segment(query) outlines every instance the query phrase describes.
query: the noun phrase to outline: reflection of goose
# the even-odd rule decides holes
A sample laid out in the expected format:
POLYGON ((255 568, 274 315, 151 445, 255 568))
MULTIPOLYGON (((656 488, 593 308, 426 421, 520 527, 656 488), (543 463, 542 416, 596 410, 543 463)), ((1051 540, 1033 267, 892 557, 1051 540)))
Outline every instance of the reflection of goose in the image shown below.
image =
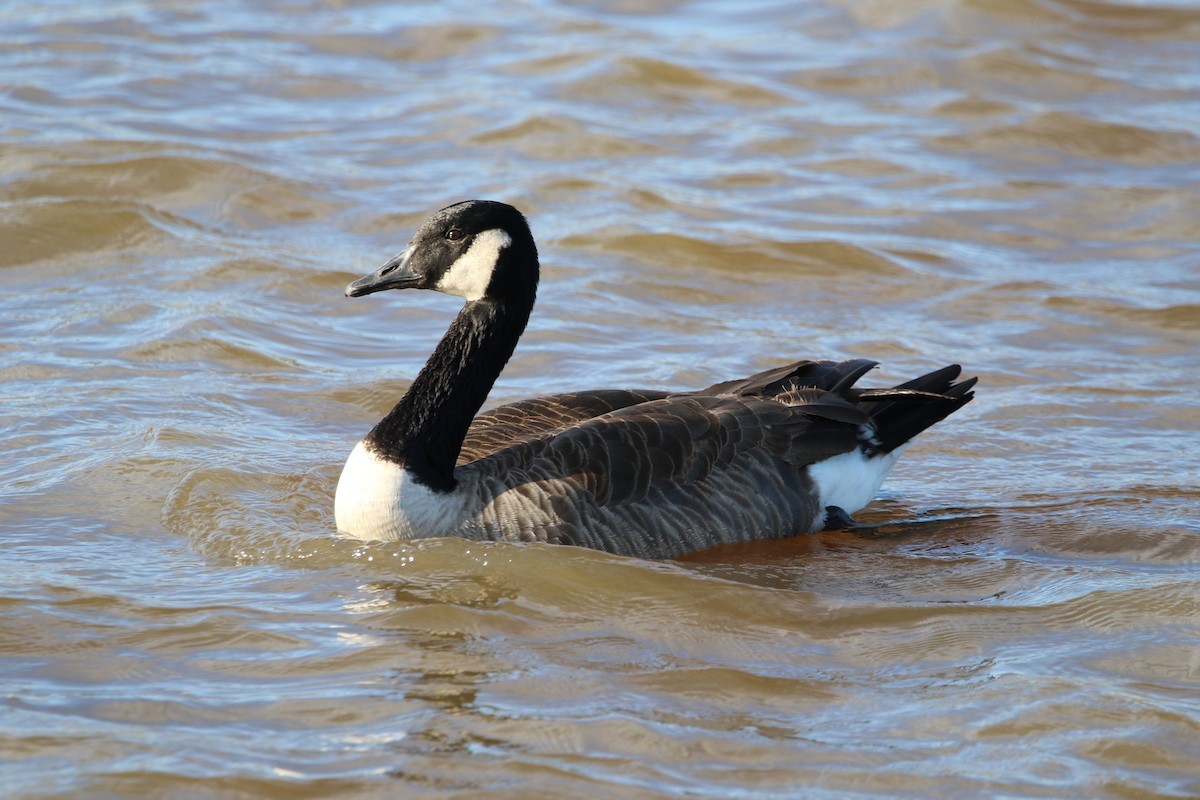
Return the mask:
POLYGON ((354 449, 340 477, 335 504, 337 527, 346 534, 367 540, 391 540, 442 536, 571 544, 642 557, 670 557, 721 543, 788 536, 849 522, 847 515, 867 505, 908 440, 970 401, 974 379, 953 383, 961 369, 952 365, 889 390, 859 390, 852 384, 876 364, 868 360, 800 362, 698 391, 681 393, 611 389, 556 395, 512 403, 474 417, 517 344, 533 306, 540 269, 535 244, 524 217, 515 208, 498 202, 470 201, 444 208, 425 222, 407 249, 376 272, 348 285, 346 295, 359 296, 387 289, 431 289, 464 297, 465 305, 403 398, 354 449))

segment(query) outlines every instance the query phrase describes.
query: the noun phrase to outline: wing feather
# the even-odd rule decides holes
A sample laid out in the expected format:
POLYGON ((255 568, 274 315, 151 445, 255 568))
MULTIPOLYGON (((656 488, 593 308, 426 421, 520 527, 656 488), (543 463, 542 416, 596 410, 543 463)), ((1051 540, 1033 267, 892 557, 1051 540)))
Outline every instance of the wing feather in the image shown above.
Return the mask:
POLYGON ((769 399, 726 395, 717 397, 681 396, 662 398, 616 410, 543 436, 513 443, 461 468, 519 490, 523 485, 552 480, 567 480, 591 496, 598 505, 621 504, 644 499, 654 486, 687 486, 700 482, 748 454, 774 459, 797 468, 853 449, 857 445, 859 427, 865 416, 860 413, 851 420, 842 408, 832 414, 827 407, 836 400, 855 412, 852 404, 818 395, 811 403, 787 404, 769 399))
POLYGON ((470 426, 457 462, 460 466, 486 456, 513 444, 536 439, 582 421, 600 416, 622 408, 669 396, 668 392, 644 390, 598 390, 587 392, 568 393, 524 400, 495 408, 476 417, 470 426))

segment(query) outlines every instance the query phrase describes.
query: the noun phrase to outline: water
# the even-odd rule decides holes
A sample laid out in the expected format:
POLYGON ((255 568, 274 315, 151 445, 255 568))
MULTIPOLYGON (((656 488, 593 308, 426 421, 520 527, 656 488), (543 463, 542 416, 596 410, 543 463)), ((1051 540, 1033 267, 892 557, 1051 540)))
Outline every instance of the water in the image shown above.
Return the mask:
POLYGON ((948 0, 937 2, 529 2, 409 4, 357 2, 127 2, 98 4, 48 2, 0 5, 0 416, 6 455, 0 463, 0 786, 5 797, 796 797, 1188 797, 1200 795, 1200 489, 1197 448, 1200 327, 1199 9, 1192 3, 948 0), (491 401, 595 386, 695 387, 803 356, 877 358, 877 385, 956 361, 981 379, 977 401, 922 437, 862 517, 874 529, 721 549, 662 564, 564 548, 464 543, 364 544, 333 537, 331 496, 345 454, 406 386, 455 312, 454 300, 426 294, 343 299, 341 288, 397 251, 428 211, 469 196, 508 200, 528 212, 543 254, 543 284, 530 328, 491 401))

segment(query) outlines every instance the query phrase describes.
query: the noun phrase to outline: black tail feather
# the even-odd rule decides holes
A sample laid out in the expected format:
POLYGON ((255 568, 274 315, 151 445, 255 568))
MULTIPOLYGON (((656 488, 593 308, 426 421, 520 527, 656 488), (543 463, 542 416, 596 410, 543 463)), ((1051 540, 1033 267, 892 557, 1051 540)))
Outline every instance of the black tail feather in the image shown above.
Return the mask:
POLYGON ((950 365, 895 387, 903 395, 887 398, 887 389, 876 395, 874 390, 866 390, 860 399, 876 428, 877 447, 882 452, 889 452, 901 446, 925 430, 948 416, 972 400, 974 395, 971 390, 977 382, 976 377, 954 383, 962 371, 960 365, 950 365))
POLYGON ((812 402, 815 394, 828 393, 854 404, 869 416, 876 430, 875 446, 879 452, 890 452, 968 403, 973 397, 974 378, 955 383, 961 373, 960 365, 952 364, 891 388, 857 389, 853 384, 878 364, 862 358, 844 361, 803 361, 767 370, 745 378, 716 384, 695 394, 728 394, 774 398, 791 403, 812 402))

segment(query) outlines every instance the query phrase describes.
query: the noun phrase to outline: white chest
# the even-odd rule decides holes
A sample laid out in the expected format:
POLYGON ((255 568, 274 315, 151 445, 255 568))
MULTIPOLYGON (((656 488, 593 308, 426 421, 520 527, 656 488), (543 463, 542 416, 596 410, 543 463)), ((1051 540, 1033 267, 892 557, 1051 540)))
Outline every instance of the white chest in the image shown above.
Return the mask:
POLYGON ((362 540, 396 540, 453 535, 465 516, 465 503, 460 493, 439 494, 416 482, 409 473, 397 464, 378 458, 359 442, 350 455, 340 477, 335 498, 335 517, 338 531, 362 540))

